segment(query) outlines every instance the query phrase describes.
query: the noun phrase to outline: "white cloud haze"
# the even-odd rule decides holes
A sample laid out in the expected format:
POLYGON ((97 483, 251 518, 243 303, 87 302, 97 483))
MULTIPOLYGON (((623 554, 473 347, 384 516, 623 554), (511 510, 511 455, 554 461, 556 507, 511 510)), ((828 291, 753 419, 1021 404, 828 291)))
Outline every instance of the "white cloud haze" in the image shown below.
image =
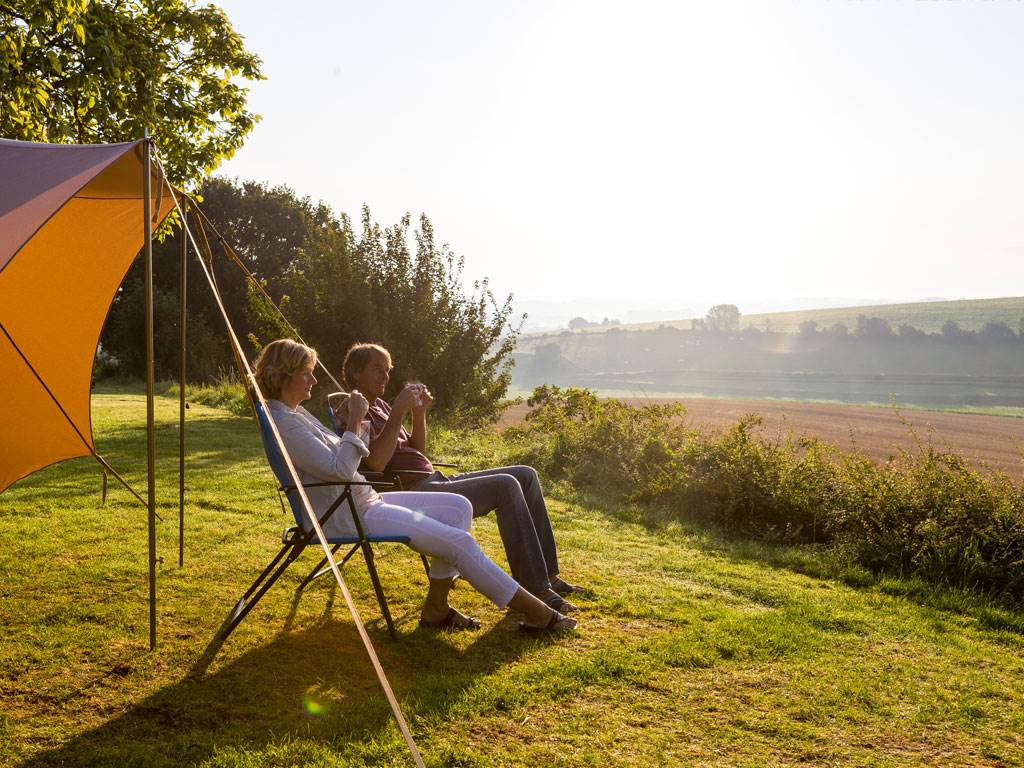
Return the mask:
POLYGON ((221 3, 252 49, 264 58, 267 82, 253 84, 251 104, 264 118, 246 145, 222 170, 228 175, 286 184, 353 216, 367 202, 377 220, 391 224, 405 211, 426 212, 440 237, 466 256, 469 277, 489 276, 495 289, 525 300, 624 299, 667 308, 804 296, 899 297, 977 297, 1024 294, 1024 217, 1020 216, 1024 155, 1024 58, 1018 32, 1024 28, 1024 2, 868 2, 780 0, 677 2, 356 3, 231 1, 221 3))

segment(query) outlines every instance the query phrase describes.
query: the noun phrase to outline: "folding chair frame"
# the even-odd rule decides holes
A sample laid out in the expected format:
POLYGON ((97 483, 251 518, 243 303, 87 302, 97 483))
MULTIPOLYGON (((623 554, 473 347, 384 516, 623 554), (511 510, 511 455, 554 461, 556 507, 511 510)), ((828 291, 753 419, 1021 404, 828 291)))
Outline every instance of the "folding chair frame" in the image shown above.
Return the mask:
MULTIPOLYGON (((336 486, 345 489, 319 519, 321 528, 342 503, 347 502, 358 536, 337 542, 333 545, 332 554, 344 545, 351 544, 351 548, 339 564, 341 568, 357 550, 361 550, 368 570, 377 600, 392 639, 398 640, 394 624, 374 562, 373 543, 408 543, 408 537, 367 537, 357 513, 352 493, 352 486, 392 487, 389 483, 353 481, 303 484, 305 488, 336 486)), ((286 528, 282 536, 283 545, 281 549, 237 602, 221 634, 221 641, 225 640, 287 569, 315 539, 315 529, 305 531, 298 526, 286 528)), ((322 568, 328 562, 325 556, 321 562, 300 584, 296 591, 301 591, 316 577, 331 570, 322 568)), ((279 487, 279 492, 289 493, 297 490, 294 485, 279 487)), ((429 567, 425 558, 420 556, 429 576, 429 567)))
MULTIPOLYGON (((301 591, 310 583, 320 577, 330 573, 331 569, 328 564, 327 558, 325 555, 320 561, 301 582, 295 591, 301 591)), ((385 480, 382 473, 363 472, 363 475, 370 481, 370 485, 380 488, 385 487, 392 487, 397 490, 402 490, 401 482, 399 478, 392 480, 385 480)), ((352 541, 346 540, 335 543, 330 550, 333 557, 341 547, 347 544, 352 544, 351 549, 347 552, 339 563, 339 567, 343 566, 362 545, 362 541, 352 541)), ((426 574, 429 580, 429 563, 425 555, 419 554, 426 574)), ((361 523, 357 518, 356 524, 362 539, 362 530, 361 523)), ((316 484, 312 484, 304 487, 316 487, 316 484)))

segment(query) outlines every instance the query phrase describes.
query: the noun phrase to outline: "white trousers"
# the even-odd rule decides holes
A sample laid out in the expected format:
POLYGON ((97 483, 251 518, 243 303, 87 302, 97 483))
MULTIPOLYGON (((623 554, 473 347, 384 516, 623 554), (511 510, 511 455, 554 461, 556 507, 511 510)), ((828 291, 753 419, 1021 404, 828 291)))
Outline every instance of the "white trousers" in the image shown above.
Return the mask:
POLYGON ((370 505, 360 515, 367 536, 397 535, 410 537, 410 548, 431 558, 430 579, 444 579, 460 575, 481 593, 502 609, 506 606, 519 588, 518 584, 485 554, 470 532, 473 516, 472 505, 465 497, 449 493, 403 491, 381 493, 382 501, 370 505))

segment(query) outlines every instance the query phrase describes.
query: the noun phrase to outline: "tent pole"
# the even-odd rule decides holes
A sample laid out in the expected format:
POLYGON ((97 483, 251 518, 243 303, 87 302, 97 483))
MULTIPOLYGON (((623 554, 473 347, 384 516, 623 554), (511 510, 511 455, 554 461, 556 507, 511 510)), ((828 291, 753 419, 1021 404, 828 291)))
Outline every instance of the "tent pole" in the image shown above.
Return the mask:
POLYGON ((148 129, 143 132, 143 190, 145 293, 146 359, 147 411, 147 460, 148 508, 149 591, 149 618, 150 622, 149 643, 150 651, 156 647, 156 528, 154 389, 154 334, 153 279, 151 190, 152 178, 151 144, 148 129))
POLYGON ((187 246, 186 227, 188 211, 188 198, 183 198, 181 206, 181 215, 182 221, 180 253, 179 312, 179 479, 179 549, 178 567, 183 568, 184 538, 185 459, 185 422, 186 400, 185 394, 186 380, 186 350, 187 336, 186 332, 187 284, 187 246))

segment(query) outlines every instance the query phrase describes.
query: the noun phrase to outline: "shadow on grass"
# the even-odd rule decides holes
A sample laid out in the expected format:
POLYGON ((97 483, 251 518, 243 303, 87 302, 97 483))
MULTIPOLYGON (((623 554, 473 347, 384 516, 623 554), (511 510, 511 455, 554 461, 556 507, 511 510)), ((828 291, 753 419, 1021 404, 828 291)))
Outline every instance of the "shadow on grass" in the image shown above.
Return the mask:
MULTIPOLYGON (((241 641, 244 623, 223 647, 217 639, 210 642, 179 675, 180 679, 156 691, 100 725, 73 736, 56 747, 36 753, 18 764, 24 766, 195 765, 222 750, 236 747, 256 750, 282 738, 299 737, 337 745, 339 749, 384 743, 393 737, 393 719, 359 638, 332 584, 322 613, 315 623, 297 619, 299 596, 292 601, 281 632, 268 643, 229 660, 232 641, 241 641), (331 614, 346 614, 341 622, 331 614)), ((406 633, 394 644, 374 616, 367 627, 394 688, 415 731, 416 718, 445 712, 479 678, 516 659, 537 642, 520 636, 511 617, 472 637, 469 647, 457 647, 435 632, 420 629, 406 633)), ((249 418, 197 419, 187 424, 188 474, 210 485, 238 472, 239 462, 252 462, 265 469, 267 495, 272 496, 275 483, 264 457, 255 423, 249 418)), ((81 459, 42 471, 18 483, 14 491, 19 508, 33 509, 40 501, 77 497, 76 506, 89 508, 92 494, 99 507, 99 466, 89 459, 81 459), (95 487, 81 478, 91 467, 98 477, 95 487)), ((144 486, 145 431, 125 429, 98 435, 97 448, 140 491, 144 486)), ((132 666, 121 659, 63 699, 62 704, 85 695, 104 698, 99 691, 131 671, 132 666)), ((178 463, 176 429, 158 443, 157 472, 162 484, 176 481, 178 463)), ((110 504, 136 504, 112 481, 110 504)), ((395 617, 401 628, 416 620, 408 615, 395 617)), ((248 622, 268 620, 265 614, 254 614, 248 622)), ((196 494, 189 503, 201 503, 196 494)))
MULTIPOLYGON (((254 420, 239 418, 234 419, 194 420, 186 425, 186 479, 220 473, 231 474, 240 461, 264 461, 265 457, 254 420)), ((11 488, 17 501, 28 505, 58 498, 83 498, 94 496, 99 506, 101 467, 93 458, 84 457, 52 465, 20 480, 11 488), (96 484, 82 483, 82 476, 95 473, 96 484)), ((145 491, 146 449, 146 434, 144 429, 132 431, 125 430, 97 435, 96 451, 140 493, 145 491)), ((178 471, 177 430, 175 425, 172 436, 162 437, 158 435, 156 469, 158 480, 176 483, 178 471)), ((117 480, 111 477, 109 483, 111 496, 123 491, 117 480)), ((268 466, 266 473, 270 490, 274 482, 268 466)))
MULTIPOLYGON (((206 672, 222 648, 219 640, 213 640, 179 682, 161 689, 102 726, 81 733, 55 749, 40 753, 18 764, 23 767, 113 765, 175 766, 199 764, 223 749, 257 750, 283 739, 301 738, 336 747, 340 751, 372 748, 391 739, 394 721, 353 624, 324 618, 312 627, 279 633, 269 644, 248 652, 210 674, 206 672)), ((514 621, 508 616, 461 649, 450 646, 441 634, 420 628, 393 644, 383 630, 368 628, 383 665, 415 733, 416 718, 444 712, 479 677, 514 660, 533 643, 512 630, 514 621)), ((104 676, 118 675, 116 668, 104 676)))

